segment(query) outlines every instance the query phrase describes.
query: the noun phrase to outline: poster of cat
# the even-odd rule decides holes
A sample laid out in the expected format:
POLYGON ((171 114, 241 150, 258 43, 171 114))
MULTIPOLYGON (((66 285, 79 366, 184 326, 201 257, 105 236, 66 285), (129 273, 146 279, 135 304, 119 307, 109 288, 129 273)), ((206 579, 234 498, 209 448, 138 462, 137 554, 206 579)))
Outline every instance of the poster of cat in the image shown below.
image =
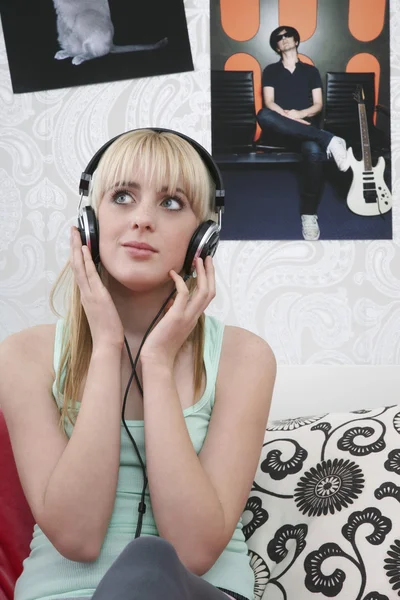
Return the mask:
POLYGON ((119 0, 38 0, 32 3, 27 0, 13 0, 13 3, 0 3, 0 12, 14 94, 75 86, 193 70, 193 66, 184 9, 183 0, 169 0, 168 4, 163 0, 147 0, 143 2, 119 0))

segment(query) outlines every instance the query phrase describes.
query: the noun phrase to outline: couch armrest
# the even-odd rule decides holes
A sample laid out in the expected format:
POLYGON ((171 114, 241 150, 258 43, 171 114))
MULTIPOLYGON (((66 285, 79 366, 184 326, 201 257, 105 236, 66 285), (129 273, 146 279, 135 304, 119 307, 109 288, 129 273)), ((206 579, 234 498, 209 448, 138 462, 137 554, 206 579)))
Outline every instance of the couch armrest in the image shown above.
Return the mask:
POLYGON ((0 543, 0 600, 13 600, 15 583, 22 570, 22 562, 28 556, 34 523, 34 519, 21 487, 3 414, 0 409, 0 543))

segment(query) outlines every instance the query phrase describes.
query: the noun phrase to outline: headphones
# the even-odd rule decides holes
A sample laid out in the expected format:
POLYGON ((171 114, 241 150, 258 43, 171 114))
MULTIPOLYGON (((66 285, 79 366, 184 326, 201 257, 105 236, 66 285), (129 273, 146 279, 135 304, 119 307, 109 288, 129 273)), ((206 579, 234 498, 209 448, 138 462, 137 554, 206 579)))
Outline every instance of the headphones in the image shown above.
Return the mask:
POLYGON ((80 233, 82 243, 89 248, 94 263, 96 267, 100 264, 99 247, 99 231, 97 219, 93 208, 89 204, 81 209, 82 198, 89 195, 90 185, 94 172, 102 156, 109 146, 120 137, 126 133, 147 129, 159 133, 172 133, 186 141, 196 150, 205 164, 215 184, 215 196, 212 209, 218 214, 218 224, 211 220, 201 223, 194 233, 189 243, 183 267, 184 275, 188 277, 192 275, 195 268, 195 259, 200 256, 204 261, 208 255, 214 256, 220 239, 221 215, 224 210, 224 204, 225 192, 221 174, 219 169, 212 157, 205 148, 191 138, 173 130, 160 128, 150 128, 135 129, 116 136, 103 145, 92 158, 81 176, 79 187, 80 201, 78 208, 78 229, 80 233))

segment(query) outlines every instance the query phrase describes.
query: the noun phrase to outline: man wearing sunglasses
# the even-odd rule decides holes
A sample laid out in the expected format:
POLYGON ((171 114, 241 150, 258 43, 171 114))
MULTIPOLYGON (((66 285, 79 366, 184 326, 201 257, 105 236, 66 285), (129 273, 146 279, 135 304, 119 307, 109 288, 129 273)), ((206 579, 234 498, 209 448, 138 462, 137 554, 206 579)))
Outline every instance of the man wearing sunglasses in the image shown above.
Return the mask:
POLYGON ((332 156, 339 170, 345 171, 350 167, 345 140, 319 128, 318 126, 323 105, 321 77, 317 68, 299 60, 298 49, 300 38, 298 31, 294 27, 280 26, 272 32, 270 38, 270 47, 281 56, 279 62, 268 65, 264 70, 262 77, 264 108, 258 112, 257 119, 269 144, 274 145, 283 145, 301 152, 303 157, 300 213, 301 217, 303 238, 307 240, 317 240, 320 235, 317 212, 323 185, 323 163, 326 157, 332 156))

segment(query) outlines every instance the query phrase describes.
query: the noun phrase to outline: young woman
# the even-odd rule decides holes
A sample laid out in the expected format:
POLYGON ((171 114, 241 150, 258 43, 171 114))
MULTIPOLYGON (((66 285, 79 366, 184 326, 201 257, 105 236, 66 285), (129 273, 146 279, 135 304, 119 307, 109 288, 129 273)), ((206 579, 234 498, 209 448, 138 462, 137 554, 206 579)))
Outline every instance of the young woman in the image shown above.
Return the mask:
POLYGON ((216 294, 212 256, 195 260, 196 276, 186 281, 182 270, 189 242, 199 224, 212 217, 215 184, 197 149, 178 134, 163 131, 137 130, 121 136, 106 149, 96 170, 88 198, 98 219, 100 264, 97 268, 76 227, 71 230, 71 255, 53 290, 51 301, 69 280, 66 315, 54 325, 35 326, 8 337, 0 347, 0 405, 6 418, 20 479, 36 522, 29 555, 15 589, 15 600, 54 600, 84 598, 99 600, 146 600, 161 597, 165 600, 226 600, 226 596, 253 600, 254 578, 240 521, 257 467, 269 411, 276 369, 273 353, 264 340, 242 328, 227 326, 203 313, 216 294), (173 289, 177 290, 145 338, 146 332, 173 289), (143 342, 132 386, 133 360, 143 342), (140 537, 134 535, 142 518, 140 537), (141 494, 147 477, 146 496, 141 494))

